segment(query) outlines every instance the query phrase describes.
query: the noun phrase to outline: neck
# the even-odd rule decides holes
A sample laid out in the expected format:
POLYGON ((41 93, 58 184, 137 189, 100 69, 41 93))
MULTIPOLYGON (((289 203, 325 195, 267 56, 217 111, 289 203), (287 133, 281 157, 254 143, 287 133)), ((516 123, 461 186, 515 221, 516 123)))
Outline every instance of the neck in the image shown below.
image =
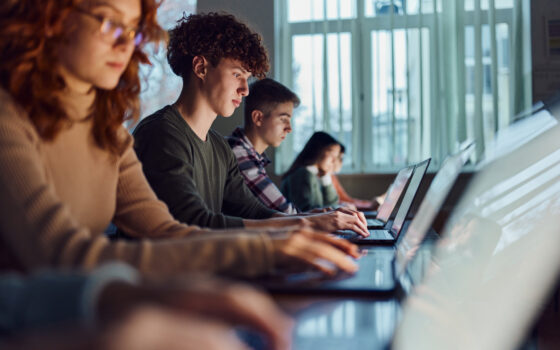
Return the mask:
POLYGON ((199 138, 204 141, 206 140, 208 132, 217 115, 211 108, 206 98, 197 87, 190 86, 193 84, 189 84, 184 86, 178 99, 174 104, 177 109, 183 118, 199 138))
POLYGON ((88 117, 91 113, 91 108, 94 102, 96 95, 95 89, 91 89, 90 91, 86 93, 79 91, 74 90, 70 88, 66 88, 60 93, 59 97, 70 119, 77 120, 82 120, 88 117))
POLYGON ((93 104, 96 96, 96 90, 92 84, 81 80, 71 74, 62 66, 58 66, 55 68, 62 77, 65 83, 65 87, 58 95, 59 98, 70 119, 80 120, 89 116, 93 104))
POLYGON ((257 131, 253 128, 245 128, 245 133, 247 137, 250 141, 257 152, 257 153, 261 154, 264 153, 269 146, 260 136, 257 131))

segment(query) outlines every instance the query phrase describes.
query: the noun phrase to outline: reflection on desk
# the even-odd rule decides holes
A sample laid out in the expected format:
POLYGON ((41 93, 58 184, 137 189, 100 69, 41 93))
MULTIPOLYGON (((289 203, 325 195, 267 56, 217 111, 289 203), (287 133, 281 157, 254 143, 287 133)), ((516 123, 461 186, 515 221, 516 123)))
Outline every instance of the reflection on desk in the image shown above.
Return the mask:
POLYGON ((297 322, 294 332, 294 349, 379 349, 387 346, 391 339, 400 313, 400 303, 396 300, 375 301, 369 300, 338 300, 317 301, 309 306, 305 310, 294 316, 297 322))

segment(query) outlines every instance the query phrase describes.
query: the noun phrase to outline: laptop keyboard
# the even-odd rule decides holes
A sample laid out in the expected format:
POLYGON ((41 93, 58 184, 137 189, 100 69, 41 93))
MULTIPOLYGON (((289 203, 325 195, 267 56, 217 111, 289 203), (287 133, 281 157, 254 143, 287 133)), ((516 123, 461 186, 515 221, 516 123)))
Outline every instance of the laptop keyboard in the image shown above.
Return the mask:
POLYGON ((378 227, 382 227, 386 224, 385 223, 377 219, 366 219, 367 225, 369 227, 373 227, 371 226, 378 227))

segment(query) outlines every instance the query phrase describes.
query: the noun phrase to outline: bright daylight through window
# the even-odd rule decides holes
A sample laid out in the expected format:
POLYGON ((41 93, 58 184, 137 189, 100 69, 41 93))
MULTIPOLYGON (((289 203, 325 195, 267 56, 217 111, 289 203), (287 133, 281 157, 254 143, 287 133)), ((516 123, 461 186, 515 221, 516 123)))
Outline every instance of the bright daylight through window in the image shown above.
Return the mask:
POLYGON ((486 144, 492 140, 496 131, 510 123, 512 116, 531 107, 530 59, 522 53, 530 48, 529 1, 492 0, 286 0, 276 2, 278 56, 275 61, 275 76, 300 94, 302 105, 295 110, 293 119, 294 131, 278 151, 276 159, 277 172, 283 173, 314 130, 324 130, 336 136, 347 148, 344 167, 345 172, 385 172, 392 171, 432 155, 436 168, 446 154, 456 151, 459 144, 468 138, 477 139, 477 150, 474 161, 482 156, 486 144))

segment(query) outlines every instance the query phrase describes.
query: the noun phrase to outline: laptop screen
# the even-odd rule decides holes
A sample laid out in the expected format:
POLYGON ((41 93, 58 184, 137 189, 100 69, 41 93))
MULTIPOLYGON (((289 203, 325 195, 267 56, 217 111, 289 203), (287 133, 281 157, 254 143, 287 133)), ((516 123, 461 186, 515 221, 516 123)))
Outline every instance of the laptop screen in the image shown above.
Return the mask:
POLYGON ((413 257, 432 224, 432 223, 456 180, 463 166, 470 155, 474 150, 474 143, 471 143, 461 151, 453 155, 446 158, 433 180, 413 219, 408 228, 404 237, 397 245, 396 260, 396 275, 399 276, 404 272, 408 263, 413 257))
POLYGON ((420 186, 422 180, 426 172, 431 159, 431 157, 416 165, 416 166, 409 184, 407 188, 402 201, 395 218, 391 227, 391 231, 398 234, 400 232, 405 221, 413 201, 420 186))
MULTIPOLYGON (((530 330, 548 293, 557 282, 560 265, 558 256, 560 213, 560 126, 556 125, 488 163, 476 174, 449 221, 436 248, 435 258, 422 287, 418 286, 403 312, 402 322, 396 334, 394 348, 515 349, 530 330)), ((536 116, 536 123, 540 125, 540 116, 536 116)))
POLYGON ((379 208, 378 213, 376 218, 381 221, 386 222, 389 220, 391 215, 413 172, 415 166, 410 166, 400 170, 396 177, 387 194, 384 202, 379 208))

